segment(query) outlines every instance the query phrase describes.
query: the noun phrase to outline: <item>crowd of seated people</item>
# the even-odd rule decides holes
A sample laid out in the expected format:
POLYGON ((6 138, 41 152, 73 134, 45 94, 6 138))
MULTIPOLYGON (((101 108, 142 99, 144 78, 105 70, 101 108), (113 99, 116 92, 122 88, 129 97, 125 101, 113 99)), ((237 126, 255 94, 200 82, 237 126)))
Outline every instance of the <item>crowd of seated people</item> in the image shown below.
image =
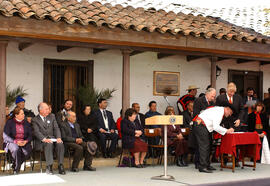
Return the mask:
MULTIPOLYGON (((145 125, 145 119, 157 115, 161 115, 157 110, 157 104, 154 100, 149 102, 149 111, 144 114, 140 112, 140 105, 137 103, 133 103, 130 108, 125 111, 120 110, 120 116, 115 124, 113 113, 107 110, 107 99, 100 99, 97 101, 98 109, 93 112, 90 105, 84 105, 77 115, 73 110, 73 102, 69 99, 64 102, 61 110, 54 115, 52 112, 52 105, 47 103, 43 102, 38 105, 38 114, 35 116, 33 112, 25 108, 25 100, 19 96, 16 100, 16 106, 14 110, 10 112, 7 106, 6 111, 6 123, 3 136, 4 140, 5 150, 10 153, 13 159, 13 167, 14 174, 18 174, 22 163, 30 156, 32 149, 44 151, 46 166, 46 173, 53 174, 54 152, 56 153, 58 164, 58 170, 59 174, 66 174, 64 166, 64 156, 65 152, 70 151, 73 156, 71 171, 75 172, 79 172, 79 163, 84 157, 84 163, 83 170, 93 171, 97 170, 92 165, 93 158, 98 150, 100 150, 104 158, 111 158, 115 157, 116 147, 120 138, 122 141, 122 148, 129 150, 135 160, 134 167, 141 168, 145 167, 145 158, 147 154, 155 158, 155 154, 151 154, 150 145, 157 145, 163 140, 163 128, 159 125, 145 125), (154 138, 147 138, 144 134, 145 129, 152 129, 159 130, 161 135, 154 138)), ((269 138, 269 117, 270 103, 269 98, 264 100, 265 105, 257 99, 254 99, 254 89, 250 88, 247 89, 247 95, 243 100, 236 92, 236 84, 230 83, 227 88, 220 89, 220 95, 216 97, 216 91, 212 88, 208 88, 200 98, 195 98, 198 87, 189 85, 188 94, 179 99, 178 103, 182 104, 183 108, 179 110, 183 116, 183 125, 173 125, 168 127, 168 146, 172 151, 176 158, 176 165, 181 166, 187 166, 187 154, 193 152, 199 156, 196 145, 190 146, 188 141, 192 140, 193 119, 200 113, 212 105, 219 106, 220 103, 226 101, 235 107, 236 112, 230 117, 223 120, 221 125, 227 128, 233 128, 237 131, 243 130, 243 124, 246 124, 246 131, 257 132, 262 141, 265 136, 269 138), (184 134, 182 128, 187 128, 191 131, 189 135, 184 134)), ((173 107, 170 106, 166 108, 165 115, 176 115, 173 107)))

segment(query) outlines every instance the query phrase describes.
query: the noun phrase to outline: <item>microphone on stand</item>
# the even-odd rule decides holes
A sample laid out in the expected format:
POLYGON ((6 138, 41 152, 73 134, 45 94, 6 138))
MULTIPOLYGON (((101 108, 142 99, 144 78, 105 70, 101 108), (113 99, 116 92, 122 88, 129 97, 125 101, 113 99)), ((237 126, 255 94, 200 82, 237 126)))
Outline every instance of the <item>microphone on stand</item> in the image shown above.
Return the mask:
POLYGON ((167 89, 166 87, 163 91, 163 93, 166 95, 163 96, 169 107, 170 106, 171 106, 168 100, 168 95, 172 95, 170 94, 174 91, 169 87, 167 89))

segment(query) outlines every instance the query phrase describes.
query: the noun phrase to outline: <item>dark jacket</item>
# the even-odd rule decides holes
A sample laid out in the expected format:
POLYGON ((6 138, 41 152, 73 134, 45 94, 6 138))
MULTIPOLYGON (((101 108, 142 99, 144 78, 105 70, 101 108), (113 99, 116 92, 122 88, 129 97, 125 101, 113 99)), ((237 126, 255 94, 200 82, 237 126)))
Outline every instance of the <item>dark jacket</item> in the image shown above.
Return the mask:
POLYGON ((114 120, 113 117, 112 113, 109 111, 105 110, 106 112, 106 114, 108 118, 108 123, 109 129, 106 129, 105 126, 103 118, 103 114, 101 112, 99 108, 95 113, 98 123, 97 129, 99 130, 101 128, 105 130, 109 130, 113 129, 114 130, 116 129, 116 125, 114 120))
MULTIPOLYGON (((182 134, 181 129, 179 125, 175 125, 175 129, 172 125, 168 125, 167 128, 167 142, 168 146, 172 145, 174 141, 177 137, 176 136, 180 134, 181 132, 182 134)), ((163 131, 162 134, 164 133, 163 131)))
MULTIPOLYGON (((150 109, 149 111, 145 113, 145 118, 147 118, 152 117, 158 115, 162 115, 160 113, 156 111, 157 112, 152 112, 150 109)), ((150 125, 148 126, 146 127, 148 128, 161 128, 161 125, 150 125)))
POLYGON ((138 114, 140 118, 140 120, 139 122, 138 115, 136 118, 134 122, 135 122, 140 125, 141 125, 142 129, 146 128, 145 127, 145 115, 141 113, 138 114))
MULTIPOLYGON (((141 130, 144 134, 144 132, 141 126, 134 122, 135 123, 133 123, 127 119, 123 119, 121 122, 121 126, 122 140, 122 147, 125 149, 130 149, 134 148, 135 136, 135 130, 141 130)), ((142 137, 143 139, 143 135, 142 133, 142 137)))
MULTIPOLYGON (((62 138, 62 140, 65 142, 69 142, 74 143, 76 142, 76 138, 73 137, 72 134, 71 128, 68 122, 69 121, 64 121, 61 126, 62 138)), ((78 123, 74 123, 74 127, 76 131, 78 138, 80 138, 84 139, 84 138, 81 131, 80 127, 78 123)))
MULTIPOLYGON (((244 123, 244 111, 243 102, 241 96, 234 94, 233 98, 233 102, 232 106, 234 107, 234 111, 232 115, 233 116, 228 117, 223 119, 222 124, 225 128, 231 128, 231 127, 235 128, 234 126, 234 122, 238 119, 240 119, 241 123, 244 123)), ((222 106, 222 105, 224 102, 229 103, 229 101, 227 97, 227 94, 222 94, 224 95, 219 95, 216 100, 216 106, 222 106)))
MULTIPOLYGON (((4 134, 3 132, 4 143, 8 144, 9 143, 14 143, 14 141, 16 134, 16 121, 15 123, 14 119, 9 119, 6 123, 4 127, 4 134)), ((32 140, 32 129, 30 124, 25 120, 24 121, 23 125, 24 129, 24 140, 27 140, 29 144, 32 140)))
POLYGON ((79 115, 78 120, 77 120, 79 125, 80 125, 81 130, 83 135, 87 141, 96 141, 97 125, 98 125, 97 120, 95 115, 91 113, 91 114, 87 116, 83 114, 79 115), (88 133, 87 131, 88 129, 92 129, 93 132, 92 133, 88 133))
MULTIPOLYGON (((256 114, 253 112, 249 114, 248 117, 248 131, 250 132, 254 132, 255 130, 256 118, 256 114)), ((265 131, 268 137, 269 131, 269 121, 265 113, 261 113, 260 116, 263 127, 262 131, 263 129, 264 133, 265 131)))
POLYGON ((186 111, 182 112, 183 118, 183 125, 180 127, 188 128, 192 127, 190 125, 191 120, 192 122, 193 116, 191 116, 191 113, 187 110, 189 109, 185 110, 186 111))
POLYGON ((200 97, 196 99, 195 98, 193 109, 193 117, 194 117, 200 114, 200 112, 208 108, 209 107, 214 105, 214 103, 213 102, 209 102, 209 105, 208 103, 205 96, 201 96, 203 97, 200 97))

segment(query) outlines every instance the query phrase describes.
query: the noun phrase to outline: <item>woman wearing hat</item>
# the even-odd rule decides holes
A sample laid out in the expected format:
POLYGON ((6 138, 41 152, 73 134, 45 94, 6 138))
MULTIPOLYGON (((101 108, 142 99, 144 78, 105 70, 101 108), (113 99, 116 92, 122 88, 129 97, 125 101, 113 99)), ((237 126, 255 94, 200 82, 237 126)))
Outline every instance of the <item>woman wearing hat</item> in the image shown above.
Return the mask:
POLYGON ((143 165, 144 159, 146 155, 148 147, 147 143, 144 142, 144 139, 143 130, 141 126, 136 124, 136 122, 134 122, 136 118, 137 114, 135 110, 131 108, 130 108, 126 110, 124 119, 121 121, 122 141, 122 148, 125 149, 129 149, 130 152, 133 153, 135 160, 135 167, 137 168, 141 168, 145 167, 143 165))

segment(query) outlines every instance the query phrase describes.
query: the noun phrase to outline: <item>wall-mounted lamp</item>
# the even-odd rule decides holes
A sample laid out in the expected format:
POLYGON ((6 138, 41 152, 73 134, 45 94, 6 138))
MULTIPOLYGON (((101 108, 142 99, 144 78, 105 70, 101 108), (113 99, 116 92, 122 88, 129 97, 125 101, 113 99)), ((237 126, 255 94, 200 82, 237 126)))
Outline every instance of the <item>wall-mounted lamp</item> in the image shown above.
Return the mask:
POLYGON ((220 67, 216 65, 216 78, 221 75, 221 68, 220 67))

